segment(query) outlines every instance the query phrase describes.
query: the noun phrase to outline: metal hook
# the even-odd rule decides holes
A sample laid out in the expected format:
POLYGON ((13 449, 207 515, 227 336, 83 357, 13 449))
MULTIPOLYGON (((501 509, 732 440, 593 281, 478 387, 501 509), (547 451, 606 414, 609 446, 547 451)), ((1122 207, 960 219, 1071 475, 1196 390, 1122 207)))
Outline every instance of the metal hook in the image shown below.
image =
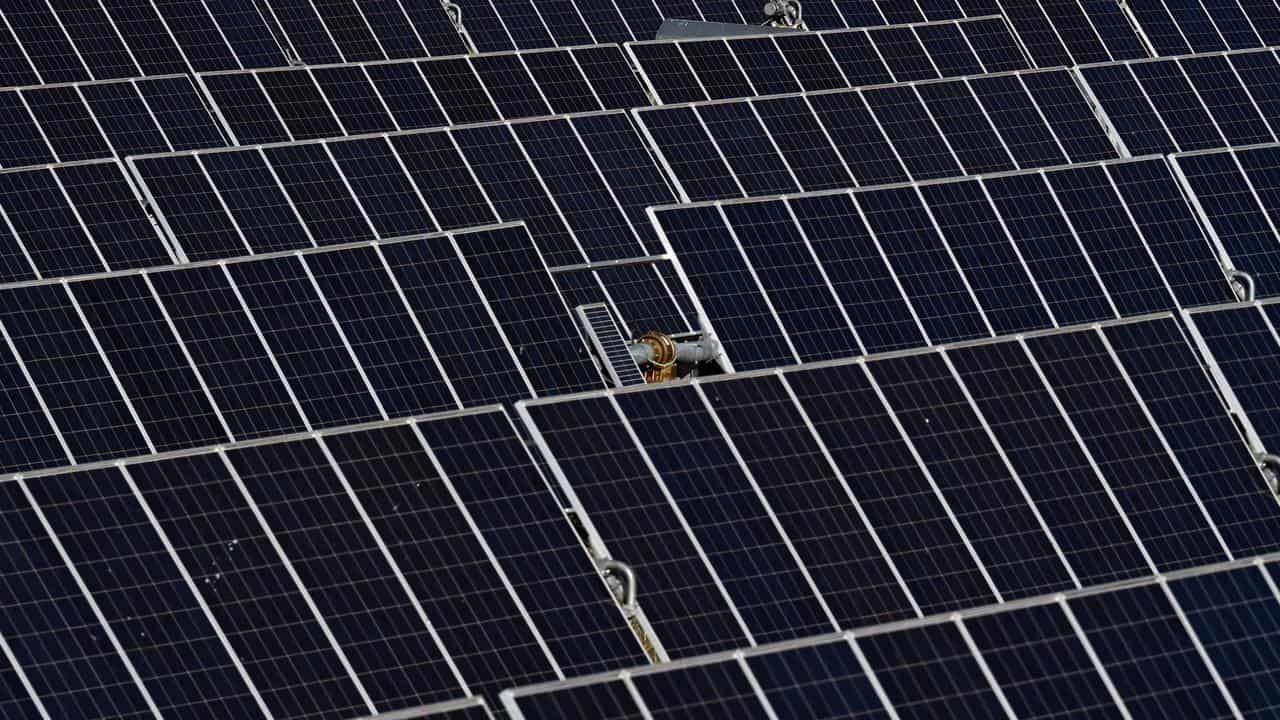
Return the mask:
POLYGON ((1272 491, 1280 495, 1280 455, 1265 453, 1257 456, 1256 461, 1270 482, 1272 491))
POLYGON ((604 559, 599 562, 599 566, 602 572, 612 574, 616 578, 620 578, 619 582, 623 585, 620 602, 624 608, 630 610, 634 609, 636 605, 636 590, 637 584, 635 572, 628 564, 612 559, 604 559))
POLYGON ((1233 269, 1228 271, 1229 280, 1239 300, 1245 302, 1251 302, 1255 299, 1256 285, 1254 278, 1248 273, 1240 270, 1233 269))

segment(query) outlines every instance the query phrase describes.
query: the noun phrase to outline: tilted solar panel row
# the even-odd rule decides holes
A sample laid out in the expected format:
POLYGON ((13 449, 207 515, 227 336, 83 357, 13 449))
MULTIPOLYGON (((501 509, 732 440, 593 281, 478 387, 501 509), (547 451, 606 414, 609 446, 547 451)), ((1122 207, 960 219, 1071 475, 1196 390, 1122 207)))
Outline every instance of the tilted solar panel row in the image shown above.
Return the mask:
POLYGON ((1280 134, 1280 66, 1272 50, 1264 50, 1080 67, 1077 71, 1129 152, 1134 155, 1187 151, 1276 141, 1280 134))
POLYGON ((654 331, 669 335, 677 335, 698 330, 698 324, 692 301, 688 297, 670 259, 658 255, 612 262, 552 268, 553 277, 569 308, 603 302, 608 305, 626 337, 634 338, 645 332, 654 331))
POLYGON ((712 204, 668 206, 651 211, 706 325, 721 342, 728 365, 742 371, 1099 321, 1235 300, 1217 255, 1164 159, 1154 158, 884 188, 712 204))
POLYGON ((1165 316, 903 354, 521 403, 518 409, 593 539, 590 546, 633 567, 639 579, 639 604, 667 658, 683 657, 1005 601, 1275 551, 1280 544, 1280 508, 1239 431, 1175 319, 1165 316))
POLYGON ((848 90, 633 110, 679 188, 684 201, 710 200, 873 185, 1110 159, 1121 157, 1072 75, 1066 70, 1044 70, 848 90))
POLYGON ((1233 268, 1247 273, 1252 277, 1254 290, 1258 296, 1280 296, 1280 234, 1277 230, 1280 214, 1280 145, 1266 145, 1253 148, 1201 152, 1175 155, 1170 159, 1189 191, 1190 197, 1205 219, 1210 233, 1233 268))
POLYGON ((0 131, 5 135, 0 144, 0 168, 127 156, 140 153, 173 151, 224 146, 229 143, 218 121, 206 105, 202 94, 185 75, 0 90, 0 131))
POLYGON ((1167 56, 1235 49, 1255 48, 1280 44, 1280 9, 1273 0, 1188 0, 1168 2, 1164 0, 1142 0, 1124 5, 1157 55, 1167 56))
POLYGON ((1 467, 9 471, 94 461, 514 400, 550 393, 600 388, 603 384, 544 265, 522 227, 510 226, 375 244, 365 244, 31 284, 0 286, 0 329, 7 402, 1 467))
POLYGON ((0 85, 11 86, 157 75, 213 70, 285 65, 289 62, 254 0, 227 0, 213 4, 186 0, 164 0, 125 2, 91 0, 75 3, 30 0, 6 5, 0 12, 0 85))
POLYGON ((502 222, 526 222, 549 266, 636 257, 661 251, 644 209, 677 199, 626 112, 615 112, 406 132, 379 136, 133 158, 128 159, 158 217, 188 259, 204 259, 388 237, 502 222))
POLYGON ((380 424, 4 479, 0 484, 0 544, 7 560, 0 567, 0 646, 4 646, 0 706, 6 717, 101 718, 346 718, 480 693, 492 696, 505 687, 645 663, 642 648, 504 411, 491 409, 380 424))
MULTIPOLYGON (((1037 66, 1048 67, 1149 56, 1148 52, 1119 4, 1095 1, 1042 3, 1034 0, 938 0, 918 3, 912 0, 811 0, 803 4, 803 20, 810 30, 855 28, 1002 15, 1010 21, 1037 66)), ((663 18, 756 25, 764 23, 762 4, 751 0, 617 0, 583 6, 563 0, 486 0, 464 7, 463 22, 473 43, 482 51, 505 50, 591 43, 614 43, 654 39, 663 18)))
POLYGON ((149 218, 124 166, 117 160, 102 160, 0 171, 0 283, 168 264, 176 260, 157 225, 149 218))
POLYGON ((1025 69, 1032 67, 1008 26, 999 17, 863 29, 714 39, 628 43, 628 50, 661 104, 677 103, 814 91, 1025 69))
POLYGON ((1188 324, 1205 357, 1225 388, 1228 401, 1232 404, 1256 452, 1273 453, 1280 449, 1280 409, 1275 400, 1274 385, 1280 373, 1280 307, 1275 300, 1203 309, 1187 312, 1188 324))
POLYGON ((294 61, 310 64, 419 57, 465 53, 466 47, 443 7, 437 2, 338 0, 314 3, 286 0, 224 0, 214 3, 185 0, 145 0, 123 3, 110 0, 89 0, 77 3, 31 0, 0 9, 0 85, 11 86, 290 65, 294 61))
POLYGON ((1190 714, 1199 717, 1262 717, 1271 713, 1279 701, 1280 672, 1269 662, 1280 639, 1280 573, 1275 556, 1176 573, 1131 587, 1072 593, 1012 609, 982 608, 924 622, 868 629, 592 677, 521 688, 502 696, 510 715, 528 720, 587 717, 637 720, 684 717, 754 719, 786 717, 866 718, 911 717, 1169 717, 1190 714))
POLYGON ((599 46, 556 50, 491 54, 423 60, 338 65, 291 69, 204 74, 198 78, 238 144, 253 144, 435 127, 508 119, 646 106, 649 98, 618 46, 599 46))

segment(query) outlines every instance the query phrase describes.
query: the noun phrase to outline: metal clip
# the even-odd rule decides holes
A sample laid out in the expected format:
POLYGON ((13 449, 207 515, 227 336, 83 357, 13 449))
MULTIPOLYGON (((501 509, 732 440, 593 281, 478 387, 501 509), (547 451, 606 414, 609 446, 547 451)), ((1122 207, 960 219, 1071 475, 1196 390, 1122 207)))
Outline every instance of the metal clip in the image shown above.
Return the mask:
POLYGON ((634 571, 628 564, 612 559, 605 559, 598 562, 600 570, 608 578, 622 585, 621 589, 617 591, 619 595, 619 601, 623 608, 629 610, 634 610, 636 605, 636 576, 634 571))
POLYGON ((1238 299, 1243 302, 1252 302, 1255 298, 1256 284, 1254 279, 1249 273, 1239 270, 1233 269, 1228 271, 1228 275, 1229 281, 1238 299))
POLYGON ((1268 453, 1264 453, 1257 456, 1256 461, 1270 485, 1273 493, 1280 494, 1280 455, 1268 453))

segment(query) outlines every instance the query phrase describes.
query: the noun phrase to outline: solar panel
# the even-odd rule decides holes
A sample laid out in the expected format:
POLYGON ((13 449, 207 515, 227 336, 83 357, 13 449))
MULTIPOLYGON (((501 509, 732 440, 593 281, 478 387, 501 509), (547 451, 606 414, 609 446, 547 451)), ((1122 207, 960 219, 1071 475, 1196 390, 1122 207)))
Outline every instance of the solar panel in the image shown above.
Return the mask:
POLYGON ((1275 20, 1280 13, 1271 3, 1239 2, 1232 0, 1214 2, 1172 3, 1160 2, 1143 3, 1127 9, 1157 55, 1169 55, 1255 48, 1273 44, 1276 37, 1275 20))
MULTIPOLYGON (((61 434, 67 449, 59 464, 147 451, 162 451, 523 398, 532 395, 597 388, 602 385, 563 301, 523 228, 512 226, 377 244, 366 243, 314 250, 94 276, 68 282, 9 285, 3 291, 13 299, 4 321, 13 344, 9 349, 11 369, 25 368, 31 381, 14 392, 43 400, 46 418, 32 418, 32 438, 61 434), (98 383, 90 393, 83 383, 98 383)), ((16 470, 27 451, 14 447, 4 466, 16 470)), ((29 401, 15 404, 12 423, 32 410, 29 401)))
POLYGON ((1276 212, 1280 211, 1274 178, 1280 159, 1275 144, 1260 147, 1173 155, 1171 160, 1224 259, 1225 265, 1250 274, 1255 292, 1260 296, 1273 296, 1280 290, 1276 274, 1280 271, 1280 247, 1276 241, 1276 212))
POLYGON ((242 717, 332 717, 403 708, 470 695, 494 694, 503 687, 644 662, 641 648, 502 409, 486 408, 218 448, 6 479, 3 533, 28 548, 20 562, 5 567, 4 632, 7 653, 35 702, 51 714, 86 717, 168 711, 201 716, 231 711, 242 717), (50 664, 40 649, 50 638, 63 638, 57 659, 50 664), (50 602, 66 609, 50 615, 34 609, 50 602), (84 515, 74 508, 89 502, 102 511, 84 515))
POLYGON ((1200 55, 1174 59, 1082 66, 1078 71, 1130 152, 1135 155, 1187 151, 1275 141, 1275 127, 1280 120, 1270 100, 1269 83, 1247 69, 1275 62, 1270 49, 1244 53, 1200 55))
POLYGON ((606 304, 625 337, 634 338, 645 332, 656 331, 671 335, 691 333, 697 326, 693 305, 680 283, 672 263, 666 258, 645 257, 609 263, 551 268, 552 276, 569 308, 600 303, 606 304))
POLYGON ((634 113, 676 181, 686 202, 849 187, 848 177, 831 182, 831 172, 851 174, 854 185, 872 185, 1120 157, 1087 101, 1066 70, 1050 70, 777 97, 636 109, 634 113), (831 169, 818 172, 817 164, 831 169))
POLYGON ((709 40, 661 41, 627 43, 627 50, 661 104, 769 95, 780 92, 810 91, 1026 69, 1031 67, 1007 25, 999 16, 925 23, 881 29, 836 30, 801 36, 782 34, 709 40), (906 51, 892 34, 902 33, 914 44, 928 70, 914 73, 903 66, 906 51), (762 66, 755 60, 763 51, 781 59, 792 84, 785 88, 770 87, 780 68, 762 66), (802 37, 811 47, 795 47, 802 37))
POLYGON ((206 107, 202 95, 185 75, 67 85, 35 86, 6 90, 0 106, 6 108, 4 123, 13 135, 1 145, 0 166, 6 167, 118 157, 141 153, 174 151, 226 145, 226 141, 217 121, 206 107))
POLYGON ((0 232, 4 237, 4 281, 11 282, 173 263, 168 246, 144 210, 143 204, 118 160, 105 160, 0 171, 0 232))
POLYGON ((549 266, 574 265, 591 261, 625 259, 657 250, 643 210, 648 206, 674 200, 664 177, 625 113, 609 112, 388 135, 193 153, 138 156, 128 158, 161 223, 169 230, 184 257, 194 260, 388 237, 512 220, 526 222, 549 266))
POLYGON ((1262 301, 1200 309, 1187 313, 1188 323, 1207 361, 1224 386, 1228 400, 1232 405, 1256 452, 1265 453, 1280 445, 1280 418, 1276 417, 1274 405, 1269 399, 1269 378, 1280 356, 1280 341, 1276 333, 1275 322, 1280 318, 1272 301, 1262 301))
POLYGON ((613 557, 631 564, 645 581, 640 603, 667 655, 673 658, 870 624, 1079 587, 1272 551, 1280 512, 1216 391, 1172 317, 1163 316, 1084 329, 1066 329, 1002 340, 823 364, 517 404, 522 416, 594 540, 613 557), (827 551, 834 541, 847 550, 835 556, 827 551), (1085 520, 1080 505, 1097 509, 1085 520))
POLYGON ((384 713, 380 713, 376 716, 367 716, 354 720, 371 720, 376 717, 380 720, 421 720, 427 718, 445 720, 492 720, 493 716, 482 696, 450 701, 384 713))
POLYGON ((1234 297, 1211 241, 1204 235, 1169 166, 1159 158, 948 180, 909 186, 654 208, 654 219, 702 316, 722 344, 726 359, 737 371, 985 337, 1229 301, 1234 297))
POLYGON ((909 623, 880 626, 640 668, 513 689, 501 696, 508 713, 530 719, 574 716, 633 718, 695 714, 742 717, 916 717, 936 714, 980 717, 1125 716, 1190 710, 1205 715, 1268 711, 1273 705, 1273 671, 1249 674, 1276 636, 1275 557, 1271 556, 1163 574, 1128 586, 1070 592, 1063 596, 1043 596, 1013 608, 983 607, 909 623))
POLYGON ((649 104, 643 89, 617 46, 598 46, 518 53, 491 53, 466 57, 413 61, 356 63, 299 69, 206 73, 198 76, 238 142, 245 144, 425 128, 485 121, 615 109, 649 104))

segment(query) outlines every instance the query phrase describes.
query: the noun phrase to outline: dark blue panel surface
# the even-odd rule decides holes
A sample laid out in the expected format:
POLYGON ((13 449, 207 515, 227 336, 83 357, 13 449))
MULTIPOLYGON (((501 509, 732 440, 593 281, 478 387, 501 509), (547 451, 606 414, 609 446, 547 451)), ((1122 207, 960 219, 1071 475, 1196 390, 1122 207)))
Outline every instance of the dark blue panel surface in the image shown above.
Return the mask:
POLYGON ((339 172, 321 144, 306 144, 268 148, 263 151, 270 165, 317 244, 322 245, 373 239, 373 230, 343 182, 339 172))
POLYGON ((836 62, 850 87, 891 83, 894 79, 885 63, 880 57, 868 34, 862 31, 829 33, 821 36, 828 51, 836 62))
POLYGON ((112 148, 121 156, 158 152, 166 152, 171 149, 147 106, 131 83, 121 82, 117 83, 90 83, 80 86, 79 90, 91 113, 96 119, 112 148))
POLYGON ((0 140, 0 166, 11 167, 54 162, 55 158, 36 122, 24 104, 21 95, 16 91, 0 93, 0 131, 4 132, 0 140))
MULTIPOLYGON (((474 535, 448 487, 410 427, 403 426, 372 431, 328 436, 324 441, 408 584, 472 692, 494 693, 509 683, 530 683, 554 678, 547 659, 495 567, 491 564, 479 539, 474 535)), ((423 654, 433 662, 420 668, 428 684, 419 692, 445 700, 461 692, 436 651, 423 654)))
POLYGON ((579 141, 571 124, 566 119, 512 125, 512 129, 542 182, 556 202, 560 212, 573 232, 580 251, 563 255, 547 253, 546 262, 551 266, 640 256, 646 254, 646 249, 631 231, 628 220, 616 203, 605 180, 592 171, 592 161, 587 151, 579 141))
POLYGON ((742 191, 716 148, 706 129, 701 124, 692 108, 667 108, 639 115, 641 124, 645 126, 681 186, 691 201, 722 199, 720 197, 741 197, 742 191))
MULTIPOLYGON (((593 111, 600 109, 599 103, 586 79, 568 52, 528 53, 522 56, 551 107, 553 112, 558 113, 593 111)), ((649 105, 647 100, 640 105, 649 105)))
POLYGON ((1028 0, 1003 0, 990 6, 974 0, 963 0, 969 15, 1003 14, 1029 53, 1036 67, 1048 67, 1069 66, 1074 64, 1070 53, 1063 43, 1066 39, 1057 32, 1042 3, 1028 0), (982 12, 975 12, 976 6, 982 7, 982 12))
POLYGON ((227 456, 270 531, 338 644, 376 707, 399 707, 446 699, 460 690, 427 626, 412 605, 411 599, 396 580, 395 570, 380 551, 377 542, 316 442, 310 440, 248 447, 229 452, 227 456))
POLYGON ((1173 319, 1107 327, 1104 332, 1180 464, 1181 468, 1233 556, 1240 557, 1270 553, 1280 544, 1280 506, 1270 494, 1249 450, 1218 395, 1217 390, 1173 319))
POLYGON ((1248 180, 1237 163, 1233 153, 1217 153, 1189 155, 1177 158, 1177 164, 1216 238, 1223 246, 1235 267, 1251 274, 1255 280, 1256 291, 1259 296, 1272 296, 1280 292, 1280 248, 1267 215, 1254 195, 1248 180))
POLYGON ((350 135, 391 131, 399 129, 379 98, 375 87, 365 74, 365 68, 358 66, 337 66, 324 68, 317 68, 312 71, 314 79, 346 134, 350 135))
POLYGON ((447 238, 433 238, 420 241, 382 245, 378 249, 392 270, 398 285, 428 336, 433 349, 463 406, 472 406, 495 402, 507 402, 530 396, 531 391, 503 337, 489 314, 479 293, 447 238))
POLYGON ((764 368, 795 362, 795 357, 750 270, 724 221, 715 207, 699 207, 658 214, 659 222, 692 287, 736 369, 764 368))
POLYGON ((1117 150, 1102 128, 1091 102, 1086 100, 1072 74, 1065 72, 1024 73, 1020 79, 1029 92, 1072 162, 1081 162, 1119 157, 1117 150))
POLYGON ((1135 315, 1177 308, 1173 297, 1132 219, 1102 167, 1087 166, 1071 170, 1048 173, 1047 178, 1075 231, 1076 235, 1101 279, 1121 316, 1135 315))
POLYGON ((157 451, 214 444, 229 439, 216 413, 145 282, 139 274, 77 283, 70 286, 89 327, 114 370, 114 377, 122 387, 157 451))
POLYGON ((928 53, 911 28, 883 28, 868 30, 868 34, 897 82, 938 78, 939 74, 928 53))
POLYGON ((400 129, 427 128, 447 125, 448 121, 419 71, 414 63, 367 65, 365 69, 378 94, 400 129))
POLYGON ((606 399, 596 398, 527 408, 567 480, 612 555, 625 558, 649 579, 643 607, 669 655, 675 658, 737 647, 748 642, 715 578, 700 557, 695 541, 685 532, 679 513, 668 504, 659 479, 654 478, 642 454, 632 443, 623 424, 606 399))
POLYGON ((737 39, 733 41, 731 48, 736 58, 754 87, 757 95, 771 95, 785 93, 799 92, 801 88, 793 73, 789 72, 778 72, 779 68, 785 67, 786 62, 772 38, 758 37, 737 39))
POLYGON ((923 44, 927 49, 931 58, 941 77, 952 77, 981 74, 985 71, 983 66, 967 42, 960 25, 953 24, 920 25, 914 29, 923 44))
POLYGON ((914 188, 860 192, 855 196, 872 231, 932 343, 968 339, 990 335, 990 330, 914 188))
POLYGON ((980 666, 969 650, 959 630, 949 622, 860 638, 857 642, 890 701, 902 718, 991 718, 1003 714, 1000 702, 986 679, 980 666))
POLYGON ((1187 714, 1197 717, 1230 717, 1232 713, 1186 631, 1159 585, 1072 599, 1070 606, 1122 699, 1134 716, 1155 717, 1171 714, 1187 714))
POLYGON ((821 452, 820 447, 781 381, 775 376, 761 376, 702 386, 717 416, 805 566, 840 627, 849 628, 914 617, 913 608, 869 530, 861 520, 852 492, 821 452), (842 552, 831 554, 831 543, 837 543, 842 552))
POLYGON ((893 144, 899 157, 915 180, 964 174, 956 161, 929 113, 911 86, 895 86, 868 91, 863 94, 886 134, 893 144))
POLYGON ((503 118, 509 119, 550 114, 551 110, 543 99, 538 87, 523 64, 519 55, 508 54, 504 55, 481 55, 471 58, 470 63, 503 118))
POLYGON ((0 631, 48 711, 64 717, 93 717, 154 718, 109 638, 22 491, 22 482, 0 483, 0 545, 4 557, 0 565, 0 608, 0 631))
POLYGON ((848 194, 795 198, 788 202, 835 292, 844 311, 849 317, 866 352, 871 353, 924 345, 926 341, 901 290, 858 214, 858 209, 848 194))
POLYGON ((1018 331, 1049 327, 1053 324, 1020 256, 1001 225, 980 184, 974 180, 921 186, 920 191, 938 228, 949 246, 996 334, 1010 334, 1018 331))
POLYGON ((1272 127, 1273 132, 1277 131, 1275 118, 1280 117, 1280 83, 1275 74, 1276 70, 1280 65, 1271 51, 1226 55, 1254 101, 1259 107, 1263 116, 1272 127))
POLYGON ((343 58, 332 37, 310 0, 272 0, 272 10, 293 49, 302 63, 315 64, 343 62, 343 58))
MULTIPOLYGON (((1024 168, 1048 166, 1069 162, 1061 147, 1055 142, 1054 133, 1029 94, 1021 84, 1019 76, 999 76, 990 78, 976 78, 968 83, 993 122, 1018 167, 1024 168)), ((1046 114, 1051 111, 1043 109, 1046 114)))
MULTIPOLYGON (((421 40, 429 55, 453 55, 466 53, 467 50, 461 36, 446 13, 432 7, 410 3, 406 5, 400 4, 409 19, 413 31, 421 40)), ((362 10, 367 14, 371 12, 366 3, 361 3, 362 10)), ((378 25, 374 24, 375 32, 383 34, 378 25)))
POLYGON ((839 155, 803 97, 791 96, 757 101, 754 108, 765 128, 778 147, 792 173, 805 191, 850 187, 855 184, 839 155))
POLYGON ((1234 301, 1235 296, 1225 282, 1219 260, 1186 199, 1181 188, 1164 161, 1152 161, 1109 165, 1106 169, 1118 190, 1179 305, 1186 307, 1234 301))
POLYGON ((346 61, 377 60, 385 59, 385 55, 362 13, 356 6, 355 0, 312 0, 312 4, 327 28, 328 32, 346 61))
POLYGON ((323 427, 379 419, 381 415, 343 342, 297 258, 285 257, 270 260, 229 264, 228 268, 244 300, 313 427, 323 427))
POLYGON ((513 586, 518 588, 523 603, 566 675, 596 672, 645 663, 645 657, 636 638, 571 524, 565 522, 563 511, 505 412, 497 411, 422 424, 421 429, 450 482, 513 586))
POLYGON ((239 440, 305 430, 305 426, 267 352, 220 267, 193 267, 179 272, 151 273, 150 280, 191 357, 235 438, 239 440))
POLYGON ((80 218, 89 230, 95 245, 111 269, 119 269, 169 264, 172 259, 120 166, 114 163, 94 163, 61 166, 55 169, 54 173, 80 218))
POLYGON ((973 409, 941 356, 926 354, 873 362, 868 366, 901 424, 978 556, 982 559, 990 577, 1005 599, 1043 594, 1072 587, 1072 578, 1010 469, 984 429, 980 416, 973 409))
POLYGON ((456 236, 455 241, 460 252, 530 379, 539 395, 582 391, 601 387, 601 379, 535 246, 525 228, 507 228, 456 236))
POLYGON ((1074 572, 1084 586, 1144 575, 1151 570, 1100 476, 1094 468, 1031 362, 1018 343, 1008 342, 948 350, 948 355, 995 437, 1074 572))
MULTIPOLYGON (((199 0, 164 0, 155 3, 169 30, 188 59, 193 70, 199 72, 237 69, 241 67, 235 53, 246 45, 238 42, 235 49, 228 46, 220 26, 211 16, 208 6, 199 0)), ((260 64, 281 65, 284 61, 283 54, 276 50, 270 59, 263 57, 260 64)), ((243 33, 231 32, 232 36, 240 37, 243 33)), ((222 6, 234 4, 225 1, 222 6)), ((259 10, 255 15, 261 17, 259 10)))
POLYGON ((745 194, 749 197, 799 191, 797 185, 786 164, 769 139, 767 130, 763 127, 748 103, 738 102, 699 106, 697 113, 745 194))
POLYGON ((1113 491, 1157 569, 1164 570, 1223 560, 1226 556, 1184 480, 1156 434, 1097 335, 1089 331, 1035 338, 1027 341, 1033 355, 1113 491))
POLYGON ((419 70, 426 79, 440 104, 452 124, 490 121, 500 119, 497 109, 492 105, 474 72, 465 59, 445 59, 424 61, 417 63, 419 70))
POLYGON ((773 38, 782 53, 787 65, 800 82, 803 90, 808 91, 826 90, 846 87, 850 84, 845 78, 818 36, 806 34, 779 34, 773 38))
POLYGON ((174 150, 219 147, 231 144, 220 128, 220 124, 207 106, 207 101, 187 77, 148 79, 136 81, 139 91, 168 139, 174 150))
MULTIPOLYGON (((221 201, 234 218, 243 235, 242 242, 257 252, 313 247, 315 244, 294 207, 281 189, 281 177, 272 172, 264 156, 255 151, 202 154, 199 161, 219 192, 221 201)), ((243 255, 243 251, 232 245, 227 249, 231 255, 243 255)), ((226 257, 208 252, 205 257, 226 257)), ((298 187, 297 191, 305 191, 306 187, 298 187)))
POLYGON ((39 285, 0 292, 0 319, 67 444, 77 462, 148 453, 149 449, 124 400, 63 287, 59 285, 39 285))
POLYGON ((257 74, 258 79, 286 126, 293 139, 301 140, 337 136, 343 134, 337 119, 309 73, 303 70, 284 70, 286 71, 263 72, 257 74))
POLYGON ((777 314, 801 362, 835 359, 860 354, 861 349, 835 297, 782 201, 724 206, 725 215, 773 309, 777 314))
POLYGON ((1012 170, 1015 166, 1004 144, 984 112, 965 83, 954 82, 950 83, 928 83, 919 85, 916 89, 967 174, 974 174, 1012 170))
POLYGON ((1178 149, 1174 141, 1165 130, 1160 118, 1126 65, 1107 65, 1085 68, 1078 71, 1087 83, 1132 156, 1173 153, 1178 149))
POLYGON ((201 80, 226 123, 240 144, 269 143, 289 140, 290 136, 278 114, 256 80, 257 74, 245 73, 203 76, 201 80))
POLYGON ((10 30, 8 26, 0 27, 0 85, 7 87, 16 87, 36 84, 40 82, 35 70, 25 55, 24 50, 10 30))
POLYGON ((784 540, 714 422, 692 387, 687 386, 652 392, 617 395, 618 403, 685 517, 757 642, 795 638, 835 630, 784 540))
POLYGON ((1122 718, 1100 675, 1063 611, 1055 605, 1041 605, 1014 611, 966 618, 964 624, 1016 715, 1022 717, 1122 718))
POLYGON ((389 238, 434 232, 437 228, 410 180, 401 169, 391 148, 382 137, 360 140, 330 143, 328 147, 341 173, 380 237, 389 238))
POLYGON ((994 596, 937 494, 859 365, 847 364, 823 369, 788 373, 787 380, 823 442, 924 614, 994 602, 994 596))
POLYGON ((1264 575, 1269 569, 1249 567, 1230 571, 1189 577, 1170 584, 1171 590, 1231 696, 1246 717, 1264 717, 1280 704, 1280 684, 1275 662, 1280 634, 1280 617, 1277 613, 1277 600, 1264 575))
MULTIPOLYGON (((651 101, 625 56, 620 49, 607 46, 574 49, 572 55, 604 109, 624 109, 649 105, 651 101)), ((600 28, 596 26, 595 30, 598 37, 600 28)), ((583 8, 583 12, 589 12, 590 8, 583 8)))
POLYGON ((1178 63, 1213 119, 1228 145, 1244 145, 1273 142, 1275 138, 1246 89, 1231 67, 1227 56, 1214 56, 1186 58, 1178 63))
POLYGON ((587 116, 575 118, 570 121, 617 201, 627 213, 633 230, 639 234, 649 253, 661 253, 661 246, 646 211, 648 207, 676 202, 677 198, 665 174, 652 158, 652 152, 636 130, 628 115, 619 113, 587 116))
POLYGON ((1163 123, 1180 150, 1186 151, 1224 146, 1225 142, 1195 92, 1177 64, 1171 60, 1131 64, 1129 68, 1139 82, 1163 123))
POLYGON ((1015 70, 1028 69, 1031 65, 1010 28, 1003 19, 991 18, 982 20, 971 20, 962 25, 964 34, 970 45, 976 53, 985 70, 990 73, 1015 70))
POLYGON ((555 692, 534 694, 518 697, 518 705, 523 715, 530 720, 572 717, 584 715, 610 718, 614 720, 645 720, 629 689, 619 681, 614 682, 591 684, 569 687, 555 692))
POLYGON ((654 720, 673 720, 686 717, 692 712, 716 716, 740 718, 744 720, 763 720, 771 716, 760 702, 752 685, 736 661, 731 660, 712 664, 692 666, 655 674, 632 677, 632 681, 654 720))
MULTIPOLYGON (((245 68, 274 67, 288 64, 280 44, 284 39, 277 41, 266 11, 253 0, 224 0, 216 5, 216 18, 220 38, 206 40, 214 43, 224 37, 234 55, 245 68)), ((197 63, 193 62, 196 70, 209 70, 197 63)))
POLYGON ((55 277, 107 270, 101 255, 96 251, 71 205, 59 187, 53 173, 47 170, 0 173, 0 204, 9 226, 21 241, 31 262, 43 277, 55 277))
POLYGON ((0 393, 4 400, 0 416, 0 464, 3 472, 14 472, 26 469, 63 465, 72 460, 62 446, 54 428, 17 361, 7 346, 0 348, 0 393))
POLYGON ((635 44, 631 49, 641 69, 660 101, 664 103, 675 103, 699 101, 708 99, 707 94, 681 49, 681 45, 674 43, 635 44))
POLYGON ((815 95, 810 97, 809 102, 859 185, 872 185, 905 181, 909 179, 901 161, 859 94, 849 92, 815 95))
POLYGON ((30 0, 19 0, 4 9, 7 24, 24 48, 26 56, 38 72, 42 83, 57 83, 79 81, 90 79, 72 44, 59 25, 59 21, 47 4, 30 0))
POLYGON ((667 103, 685 100, 739 98, 750 97, 756 94, 749 80, 731 52, 730 45, 722 39, 681 43, 667 62, 678 62, 677 58, 682 53, 701 91, 685 90, 678 85, 668 93, 663 89, 659 89, 659 96, 667 103), (673 99, 666 99, 670 93, 673 99))
POLYGON ((29 488, 119 642, 160 711, 195 718, 217 718, 232 714, 248 718, 260 714, 249 688, 235 667, 235 661, 200 607, 198 600, 117 467, 35 481, 29 488))
MULTIPOLYGON (((194 260, 242 255, 249 250, 249 246, 240 234, 213 186, 202 170, 199 157, 191 156, 160 156, 133 162, 134 171, 144 182, 147 190, 167 229, 188 259, 194 260)), ((219 157, 212 155, 203 158, 207 161, 219 157)), ((229 159, 233 154, 227 153, 220 156, 229 159)))
POLYGON ((412 316, 398 295, 392 279, 373 248, 363 247, 336 252, 307 255, 305 260, 353 351, 388 415, 395 417, 420 414, 453 408, 457 405, 414 322, 412 316))
POLYGON ((392 145, 416 186, 432 210, 435 220, 442 228, 449 229, 495 223, 498 219, 476 177, 471 171, 447 132, 401 134, 390 138, 392 145))
POLYGON ((59 160, 63 162, 108 157, 114 153, 90 114, 89 110, 74 86, 57 86, 23 91, 23 97, 32 114, 59 160))
POLYGON ((1248 418, 1252 427, 1266 447, 1276 447, 1280 439, 1280 414, 1276 413, 1271 393, 1272 380, 1280 370, 1280 348, 1261 310, 1251 306, 1195 314, 1194 320, 1195 327, 1207 344, 1217 365, 1248 418))
POLYGON ((851 648, 845 640, 830 643, 750 656, 746 660, 760 688, 775 710, 790 717, 827 718, 856 718, 860 720, 872 720, 889 717, 851 648))
POLYGON ((525 222, 539 249, 551 264, 561 264, 564 258, 576 258, 568 262, 581 262, 581 254, 563 219, 514 136, 509 126, 494 125, 455 130, 450 133, 468 162, 474 175, 490 198, 501 220, 525 222))
POLYGON ((130 473, 238 657, 254 681, 265 703, 274 715, 297 717, 339 712, 349 715, 368 711, 355 686, 262 525, 218 454, 205 454, 129 466, 130 473))

